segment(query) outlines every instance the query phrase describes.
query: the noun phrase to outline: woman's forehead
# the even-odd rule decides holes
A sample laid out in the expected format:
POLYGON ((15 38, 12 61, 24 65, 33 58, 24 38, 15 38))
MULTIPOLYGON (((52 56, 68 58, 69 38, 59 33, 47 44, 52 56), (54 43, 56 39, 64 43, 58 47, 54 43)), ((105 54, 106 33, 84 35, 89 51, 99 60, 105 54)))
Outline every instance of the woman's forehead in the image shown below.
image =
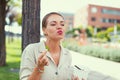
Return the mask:
POLYGON ((47 20, 47 21, 51 22, 52 21, 64 21, 63 17, 55 14, 54 15, 50 15, 47 20))

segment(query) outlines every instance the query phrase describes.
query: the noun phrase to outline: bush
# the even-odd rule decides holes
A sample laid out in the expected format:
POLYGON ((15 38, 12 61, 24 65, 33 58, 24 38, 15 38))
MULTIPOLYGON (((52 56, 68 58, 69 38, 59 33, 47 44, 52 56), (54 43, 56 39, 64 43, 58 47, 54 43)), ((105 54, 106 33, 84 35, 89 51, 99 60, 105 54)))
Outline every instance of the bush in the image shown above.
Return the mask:
MULTIPOLYGON (((65 40, 65 43, 68 45, 64 46, 69 49, 80 53, 83 54, 92 56, 105 59, 110 60, 117 62, 120 62, 120 50, 119 49, 115 49, 114 47, 114 49, 110 48, 106 48, 99 46, 90 45, 82 46, 79 45, 74 42, 70 43, 69 40, 67 43, 65 40)), ((64 42, 62 43, 64 44, 64 42)))

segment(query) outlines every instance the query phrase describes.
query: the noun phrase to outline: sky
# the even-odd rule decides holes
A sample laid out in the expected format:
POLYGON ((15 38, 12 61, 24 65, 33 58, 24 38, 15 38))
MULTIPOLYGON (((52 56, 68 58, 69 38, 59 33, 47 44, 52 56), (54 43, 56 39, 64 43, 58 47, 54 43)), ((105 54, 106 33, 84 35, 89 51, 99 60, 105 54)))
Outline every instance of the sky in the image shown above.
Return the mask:
POLYGON ((73 13, 77 12, 80 8, 88 4, 95 4, 104 6, 108 6, 113 7, 120 8, 120 0, 41 0, 41 17, 42 17, 46 14, 53 11, 53 12, 57 11, 58 12, 62 12, 73 13))
MULTIPOLYGON (((43 17, 43 16, 50 12, 60 12, 73 13, 73 14, 77 12, 81 7, 83 7, 88 4, 94 4, 98 5, 105 6, 113 7, 120 8, 120 0, 41 0, 41 22, 43 17)), ((42 28, 41 31, 42 33, 42 28)))
POLYGON ((113 7, 120 8, 120 0, 41 0, 41 13, 40 11, 41 15, 41 22, 43 17, 43 16, 50 12, 60 12, 73 13, 73 14, 77 12, 81 7, 83 7, 88 4, 93 4, 105 6, 113 7))

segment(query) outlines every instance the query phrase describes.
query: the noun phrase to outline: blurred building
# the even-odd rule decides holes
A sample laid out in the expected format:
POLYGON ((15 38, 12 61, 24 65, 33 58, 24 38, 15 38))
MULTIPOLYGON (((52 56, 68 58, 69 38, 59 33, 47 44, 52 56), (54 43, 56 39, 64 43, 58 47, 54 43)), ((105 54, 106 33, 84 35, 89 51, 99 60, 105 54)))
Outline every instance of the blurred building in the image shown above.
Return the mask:
POLYGON ((89 4, 88 5, 80 9, 75 15, 75 21, 74 26, 79 26, 80 25, 85 26, 89 25, 95 27, 99 27, 103 29, 107 29, 105 28, 114 26, 114 24, 119 23, 120 25, 120 8, 116 8, 103 6, 89 4))
POLYGON ((63 15, 66 23, 66 25, 65 25, 67 28, 69 30, 73 28, 73 24, 74 16, 72 13, 61 13, 59 14, 63 15))

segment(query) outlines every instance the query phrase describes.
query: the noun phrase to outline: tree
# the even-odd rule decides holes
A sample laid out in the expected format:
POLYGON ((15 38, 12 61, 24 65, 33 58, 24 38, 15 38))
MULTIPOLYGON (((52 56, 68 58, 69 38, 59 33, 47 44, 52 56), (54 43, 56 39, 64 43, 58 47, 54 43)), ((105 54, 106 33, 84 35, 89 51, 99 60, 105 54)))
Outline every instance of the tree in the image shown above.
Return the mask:
MULTIPOLYGON (((6 64, 6 44, 5 44, 5 30, 4 29, 5 29, 5 24, 7 23, 5 22, 6 14, 7 12, 9 12, 9 8, 11 5, 9 4, 10 3, 16 0, 0 0, 0 66, 4 66, 6 64), (10 2, 8 3, 8 2, 10 2)), ((20 1, 20 0, 19 0, 20 1)), ((17 5, 18 5, 18 4, 17 5)))
POLYGON ((6 9, 6 2, 7 4, 6 0, 0 0, 0 66, 4 66, 6 63, 6 53, 5 40, 5 30, 4 29, 5 25, 5 21, 6 9))
POLYGON ((40 0, 22 0, 23 5, 22 8, 23 6, 22 11, 23 11, 22 14, 22 51, 28 44, 38 42, 40 41, 40 0))
POLYGON ((22 13, 21 15, 22 5, 22 0, 10 0, 7 4, 8 9, 9 7, 7 14, 6 15, 7 19, 8 17, 10 22, 9 23, 10 26, 13 22, 17 21, 19 24, 20 25, 21 25, 21 21, 22 13))

